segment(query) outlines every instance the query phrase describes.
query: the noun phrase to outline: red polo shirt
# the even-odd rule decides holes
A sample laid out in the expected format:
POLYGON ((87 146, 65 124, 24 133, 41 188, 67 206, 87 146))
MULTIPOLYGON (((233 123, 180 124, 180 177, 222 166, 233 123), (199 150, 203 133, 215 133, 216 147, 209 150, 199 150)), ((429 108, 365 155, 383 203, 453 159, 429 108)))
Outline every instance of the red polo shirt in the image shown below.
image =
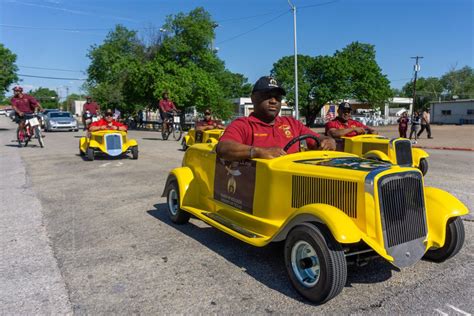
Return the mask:
POLYGON ((29 95, 23 94, 22 97, 13 97, 11 100, 11 104, 17 108, 17 110, 27 114, 29 114, 33 113, 35 109, 39 104, 37 100, 33 97, 29 95))
POLYGON ((93 115, 97 115, 97 111, 99 110, 99 105, 95 102, 91 102, 89 103, 85 103, 84 106, 83 110, 84 112, 88 111, 93 115))
POLYGON ((161 99, 159 103, 159 108, 160 106, 161 111, 165 112, 169 112, 173 110, 176 110, 176 108, 174 104, 171 100, 167 99, 169 100, 161 99))
MULTIPOLYGON (((268 124, 255 117, 252 112, 249 117, 242 117, 235 120, 228 126, 219 141, 224 141, 228 140, 251 146, 261 147, 265 148, 274 147, 284 148, 289 141, 295 137, 305 134, 310 134, 320 138, 320 135, 312 131, 306 127, 299 121, 291 117, 283 117, 277 116, 275 120, 274 124, 268 124)), ((295 143, 286 153, 294 153, 299 151, 299 144, 295 143)), ((309 146, 314 145, 314 140, 310 139, 306 139, 309 146)))
MULTIPOLYGON (((103 118, 99 120, 90 124, 89 128, 93 126, 108 126, 109 123, 103 118)), ((127 126, 121 123, 114 120, 111 123, 112 126, 124 127, 127 128, 127 126)), ((110 126, 109 129, 112 129, 110 126)))
MULTIPOLYGON (((325 124, 325 131, 326 135, 329 135, 328 132, 331 129, 343 129, 355 127, 360 127, 365 129, 369 128, 365 125, 355 120, 350 119, 345 122, 342 122, 338 117, 334 119, 325 124)), ((347 137, 351 137, 356 136, 359 134, 357 132, 353 131, 343 136, 347 137)))

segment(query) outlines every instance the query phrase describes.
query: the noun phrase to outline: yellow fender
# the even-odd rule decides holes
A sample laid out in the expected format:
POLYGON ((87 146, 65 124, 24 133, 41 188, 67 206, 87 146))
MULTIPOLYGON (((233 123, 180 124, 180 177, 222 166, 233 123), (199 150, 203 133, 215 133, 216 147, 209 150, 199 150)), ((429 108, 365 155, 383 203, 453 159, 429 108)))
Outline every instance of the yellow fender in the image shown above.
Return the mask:
POLYGON ((424 158, 426 158, 425 159, 429 157, 429 154, 425 151, 419 148, 412 148, 412 154, 414 166, 417 167, 420 165, 420 160, 424 158))
POLYGON ((134 139, 128 139, 128 141, 123 145, 126 146, 127 148, 131 147, 138 146, 137 141, 134 139))
POLYGON ((172 170, 168 176, 163 192, 162 197, 166 197, 168 185, 172 180, 176 179, 179 188, 180 196, 180 206, 185 205, 184 200, 190 198, 186 193, 188 189, 190 184, 194 178, 192 170, 188 167, 180 167, 172 170))
POLYGON ((449 219, 465 215, 469 213, 469 211, 467 207, 455 197, 449 193, 440 189, 431 187, 425 187, 426 206, 427 216, 427 222, 429 235, 428 238, 429 242, 428 247, 441 247, 445 244, 446 231, 446 227, 449 219))
POLYGON ((81 137, 79 143, 79 149, 83 152, 85 153, 87 148, 87 138, 85 137, 81 137))
POLYGON ((185 135, 184 137, 184 141, 187 146, 190 146, 189 142, 190 138, 190 136, 189 135, 185 135))
POLYGON ((313 222, 320 222, 326 225, 331 232, 332 236, 340 243, 355 243, 360 241, 363 235, 352 219, 339 209, 331 205, 316 203, 318 204, 309 204, 302 207, 295 211, 294 213, 285 223, 282 230, 273 239, 273 241, 277 241, 284 240, 291 229, 296 226, 302 223, 313 222))
POLYGON ((384 161, 391 162, 390 158, 384 153, 382 151, 376 150, 372 150, 367 152, 366 152, 363 157, 367 159, 372 159, 384 161))

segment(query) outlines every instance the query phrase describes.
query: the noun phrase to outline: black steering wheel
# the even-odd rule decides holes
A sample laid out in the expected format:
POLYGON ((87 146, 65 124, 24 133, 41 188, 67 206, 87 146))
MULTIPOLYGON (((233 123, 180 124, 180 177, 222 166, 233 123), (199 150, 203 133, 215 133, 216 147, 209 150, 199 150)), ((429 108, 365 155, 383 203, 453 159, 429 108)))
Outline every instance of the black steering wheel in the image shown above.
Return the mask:
POLYGON ((321 147, 320 146, 320 139, 314 135, 310 134, 306 134, 302 135, 295 137, 287 143, 287 145, 282 149, 286 152, 289 148, 297 142, 301 142, 301 141, 309 138, 314 140, 317 144, 317 148, 321 147))

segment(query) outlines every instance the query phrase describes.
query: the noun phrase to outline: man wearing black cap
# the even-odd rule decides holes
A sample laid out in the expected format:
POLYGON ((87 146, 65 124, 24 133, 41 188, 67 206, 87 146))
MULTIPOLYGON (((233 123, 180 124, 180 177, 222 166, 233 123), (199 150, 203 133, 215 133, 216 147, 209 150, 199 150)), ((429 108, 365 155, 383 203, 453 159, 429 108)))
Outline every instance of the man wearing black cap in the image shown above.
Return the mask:
POLYGON ((216 148, 217 154, 222 158, 228 160, 239 160, 256 158, 271 159, 290 153, 294 153, 299 151, 298 143, 291 146, 286 153, 283 148, 287 143, 295 137, 306 134, 310 134, 319 138, 321 142, 321 147, 316 149, 316 142, 311 139, 307 139, 307 144, 310 149, 335 150, 335 143, 333 139, 318 134, 312 131, 297 120, 291 117, 280 117, 279 114, 281 106, 282 97, 286 94, 285 90, 271 77, 261 77, 255 84, 252 91, 251 98, 254 105, 254 112, 248 117, 242 117, 235 120, 227 127, 216 148))
POLYGON ((339 104, 338 111, 338 117, 326 123, 325 130, 326 135, 336 138, 347 137, 351 137, 367 133, 376 134, 375 130, 355 120, 351 119, 351 113, 352 109, 350 104, 347 102, 343 102, 339 104))
POLYGON ((98 103, 94 102, 90 96, 86 96, 86 102, 83 106, 82 119, 84 130, 87 130, 88 128, 87 122, 88 120, 92 120, 92 117, 96 117, 98 116, 100 111, 100 107, 98 103))
POLYGON ((211 111, 207 108, 204 112, 204 118, 196 123, 196 130, 200 131, 204 131, 212 129, 224 129, 224 125, 222 125, 221 121, 213 119, 212 120, 211 111))
POLYGON ((127 126, 121 123, 116 121, 113 117, 114 113, 111 109, 107 109, 104 114, 104 117, 98 121, 90 124, 89 129, 90 132, 102 130, 112 130, 127 131, 127 126))

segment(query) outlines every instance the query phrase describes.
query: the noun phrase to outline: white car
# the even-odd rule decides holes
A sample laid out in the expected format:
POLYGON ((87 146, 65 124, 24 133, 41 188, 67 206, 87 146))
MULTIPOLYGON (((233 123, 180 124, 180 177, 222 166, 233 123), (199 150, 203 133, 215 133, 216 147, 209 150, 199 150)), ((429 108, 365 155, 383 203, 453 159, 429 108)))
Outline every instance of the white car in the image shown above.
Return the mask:
POLYGON ((45 125, 45 131, 56 131, 60 130, 73 131, 78 131, 78 124, 75 118, 71 114, 70 112, 56 111, 47 113, 45 120, 44 127, 45 125))

